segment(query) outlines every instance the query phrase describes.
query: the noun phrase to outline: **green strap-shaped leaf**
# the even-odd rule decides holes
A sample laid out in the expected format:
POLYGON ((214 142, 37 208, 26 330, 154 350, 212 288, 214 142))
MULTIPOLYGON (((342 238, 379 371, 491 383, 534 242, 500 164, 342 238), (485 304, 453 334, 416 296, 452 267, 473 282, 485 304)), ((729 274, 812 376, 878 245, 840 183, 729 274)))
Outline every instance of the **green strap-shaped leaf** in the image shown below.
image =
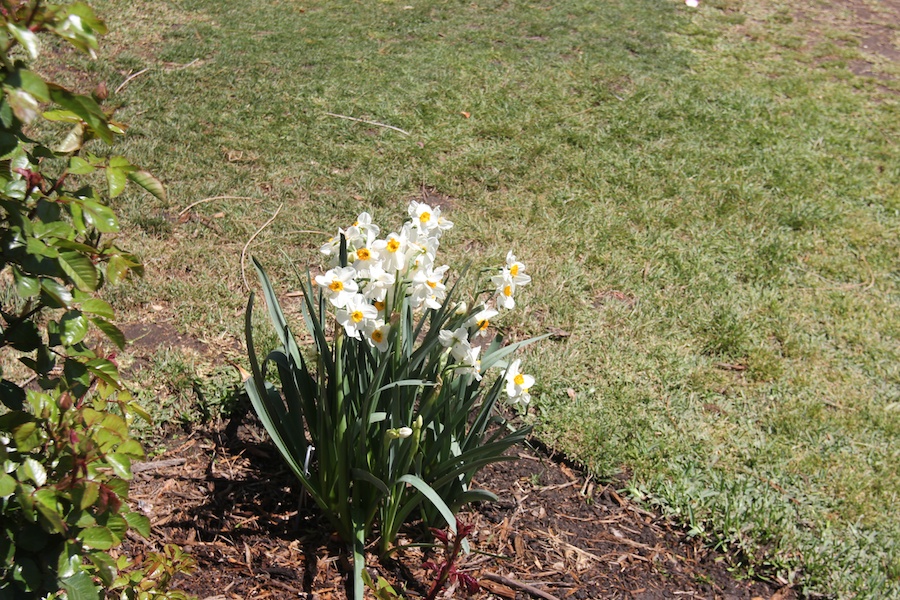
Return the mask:
POLYGON ((457 533, 456 526, 456 521, 452 512, 443 500, 433 488, 420 478, 411 474, 406 474, 399 478, 398 482, 408 483, 414 487, 435 506, 445 520, 450 530, 455 534, 457 533))
POLYGON ((373 485, 386 496, 390 494, 390 490, 384 482, 369 472, 358 468, 353 468, 351 471, 351 476, 355 479, 365 481, 373 485))

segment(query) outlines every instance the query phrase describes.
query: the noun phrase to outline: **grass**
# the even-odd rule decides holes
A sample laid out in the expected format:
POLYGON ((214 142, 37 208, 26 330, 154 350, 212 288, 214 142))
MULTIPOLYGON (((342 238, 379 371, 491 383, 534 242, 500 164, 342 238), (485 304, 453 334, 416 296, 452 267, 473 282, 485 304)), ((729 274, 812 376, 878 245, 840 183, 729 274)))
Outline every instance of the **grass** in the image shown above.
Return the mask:
MULTIPOLYGON (((456 227, 444 245, 449 264, 497 262, 511 246, 536 277, 508 331, 513 335, 539 334, 551 328, 571 334, 533 349, 526 363, 539 380, 535 407, 541 437, 605 477, 625 472, 630 493, 682 521, 692 533, 734 551, 747 569, 794 584, 806 594, 866 598, 900 597, 900 471, 900 293, 900 174, 897 64, 871 56, 873 77, 852 73, 866 56, 853 7, 826 8, 814 2, 711 0, 695 11, 668 1, 452 2, 258 2, 252 8, 209 0, 127 3, 99 0, 114 33, 100 64, 75 63, 114 89, 130 74, 149 67, 116 97, 131 128, 122 151, 167 180, 169 204, 133 192, 116 204, 128 228, 122 245, 141 251, 148 273, 145 279, 109 292, 124 320, 144 320, 148 313, 207 340, 233 360, 243 360, 227 347, 241 336, 244 302, 240 257, 245 242, 283 205, 282 211, 250 248, 287 287, 288 259, 309 263, 324 235, 365 209, 383 224, 398 222, 408 200, 426 189, 450 199, 456 227), (328 116, 340 114, 396 126, 411 134, 328 116), (184 221, 180 209, 214 196, 232 196, 199 204, 184 221)), ((183 406, 196 401, 195 385, 218 367, 162 354, 138 385, 168 389, 183 406)), ((876 20, 889 8, 873 1, 866 4, 876 20)))

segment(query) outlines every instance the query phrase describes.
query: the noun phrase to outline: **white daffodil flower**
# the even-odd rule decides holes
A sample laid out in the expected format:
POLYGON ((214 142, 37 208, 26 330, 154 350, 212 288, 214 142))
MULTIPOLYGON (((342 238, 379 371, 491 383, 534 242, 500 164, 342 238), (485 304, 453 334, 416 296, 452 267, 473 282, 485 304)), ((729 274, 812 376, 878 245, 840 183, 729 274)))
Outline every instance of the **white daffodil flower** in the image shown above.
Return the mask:
POLYGON ((520 371, 521 359, 516 359, 509 367, 505 376, 506 384, 506 391, 509 398, 514 403, 521 402, 527 405, 530 401, 529 389, 534 385, 535 379, 530 375, 525 374, 520 371))
POLYGON ((412 284, 409 289, 409 293, 414 307, 418 307, 423 304, 429 308, 437 310, 441 308, 441 304, 446 296, 446 287, 442 281, 449 268, 448 264, 434 269, 428 267, 415 271, 412 278, 412 284))
POLYGON ((340 308, 336 311, 336 318, 338 322, 344 329, 348 337, 360 339, 362 331, 366 330, 368 326, 368 322, 377 318, 377 311, 362 294, 354 294, 349 298, 344 307, 340 308))
POLYGON ((505 266, 500 274, 492 277, 491 281, 496 287, 496 303, 498 307, 505 309, 511 309, 515 307, 515 301, 513 297, 515 292, 516 284, 514 278, 505 266))
POLYGON ((358 292, 358 285, 355 280, 356 272, 353 267, 336 267, 326 272, 324 275, 316 276, 315 281, 323 290, 326 297, 335 307, 340 308, 344 307, 350 298, 358 292))
POLYGON ((376 319, 368 322, 370 326, 367 328, 365 336, 369 343, 381 352, 386 352, 389 346, 388 339, 390 331, 390 324, 386 324, 382 319, 376 319))
POLYGON ((449 348, 451 355, 455 359, 459 361, 463 360, 471 349, 471 346, 468 339, 468 331, 463 326, 454 331, 446 330, 439 331, 439 341, 445 348, 449 348))
POLYGON ((481 370, 481 364, 479 356, 482 347, 470 347, 467 353, 460 361, 457 367, 458 371, 463 374, 472 374, 478 382, 482 379, 481 370))
POLYGON ((465 326, 470 329, 474 327, 476 329, 474 335, 478 337, 488 336, 488 329, 490 325, 490 319, 498 315, 500 312, 492 308, 487 307, 473 315, 465 322, 465 326))
POLYGON ((382 267, 380 262, 371 264, 368 271, 368 279, 366 280, 363 293, 368 298, 376 302, 383 302, 389 289, 395 284, 396 278, 394 274, 386 272, 382 267))
POLYGON ((405 271, 408 261, 407 251, 408 239, 402 232, 400 233, 391 232, 384 240, 376 240, 371 246, 377 253, 377 258, 381 261, 383 270, 390 272, 405 271))
POLYGON ((509 251, 506 258, 506 268, 509 272, 516 286, 523 286, 531 282, 531 277, 525 273, 525 265, 517 260, 515 255, 513 255, 512 251, 509 251))
POLYGON ((356 221, 353 226, 358 228, 360 232, 367 236, 371 235, 372 238, 376 238, 380 231, 380 227, 372 222, 372 216, 367 212, 361 212, 358 216, 356 221))

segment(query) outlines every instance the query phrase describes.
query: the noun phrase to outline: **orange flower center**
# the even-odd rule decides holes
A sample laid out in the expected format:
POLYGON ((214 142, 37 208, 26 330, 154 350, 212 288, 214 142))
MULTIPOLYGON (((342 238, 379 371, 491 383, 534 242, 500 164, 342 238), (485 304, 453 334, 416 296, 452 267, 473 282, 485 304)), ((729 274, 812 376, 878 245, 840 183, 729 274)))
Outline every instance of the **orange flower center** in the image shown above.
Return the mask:
POLYGON ((351 319, 356 323, 357 323, 361 322, 364 318, 362 311, 358 310, 351 312, 351 319))
POLYGON ((339 280, 333 280, 329 285, 328 287, 334 292, 339 292, 343 290, 344 288, 343 283, 339 280))

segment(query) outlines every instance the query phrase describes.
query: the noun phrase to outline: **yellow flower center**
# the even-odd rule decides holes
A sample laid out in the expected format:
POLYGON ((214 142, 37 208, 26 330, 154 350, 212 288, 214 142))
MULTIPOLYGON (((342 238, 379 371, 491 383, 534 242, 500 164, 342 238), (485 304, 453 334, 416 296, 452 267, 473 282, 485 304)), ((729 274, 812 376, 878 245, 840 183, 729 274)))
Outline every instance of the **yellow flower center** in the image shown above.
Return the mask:
POLYGON ((423 224, 427 223, 430 219, 431 217, 430 213, 426 212, 424 212, 420 215, 419 219, 422 224, 423 224))
POLYGON ((386 245, 388 250, 393 253, 397 251, 400 247, 400 243, 398 240, 392 238, 392 239, 388 240, 387 245, 386 245))
POLYGON ((433 289, 436 288, 437 284, 437 282, 434 282, 430 280, 427 280, 426 283, 429 287, 433 289))
POLYGON ((509 298, 512 294, 511 286, 510 285, 506 285, 503 290, 503 294, 509 298))
POLYGON ((362 311, 358 310, 351 312, 351 319, 356 323, 357 323, 361 322, 364 318, 362 311))
POLYGON ((374 307, 379 311, 383 311, 385 307, 385 302, 383 301, 375 301, 374 303, 374 307))
POLYGON ((380 343, 384 340, 384 336, 383 332, 379 329, 377 329, 372 332, 371 336, 372 340, 376 342, 376 343, 380 343))
POLYGON ((369 249, 365 248, 361 248, 356 251, 357 258, 362 261, 369 260, 371 256, 369 249))
POLYGON ((515 384, 519 386, 523 385, 525 381, 524 376, 520 373, 515 376, 513 380, 515 384))
POLYGON ((332 280, 328 287, 334 292, 339 292, 343 290, 344 288, 343 283, 339 280, 332 280))
POLYGON ((489 324, 489 320, 488 319, 484 319, 478 322, 478 329, 481 330, 485 330, 488 328, 489 324))
POLYGON ((518 264, 514 264, 510 269, 510 273, 513 277, 517 275, 519 270, 519 266, 518 264))

